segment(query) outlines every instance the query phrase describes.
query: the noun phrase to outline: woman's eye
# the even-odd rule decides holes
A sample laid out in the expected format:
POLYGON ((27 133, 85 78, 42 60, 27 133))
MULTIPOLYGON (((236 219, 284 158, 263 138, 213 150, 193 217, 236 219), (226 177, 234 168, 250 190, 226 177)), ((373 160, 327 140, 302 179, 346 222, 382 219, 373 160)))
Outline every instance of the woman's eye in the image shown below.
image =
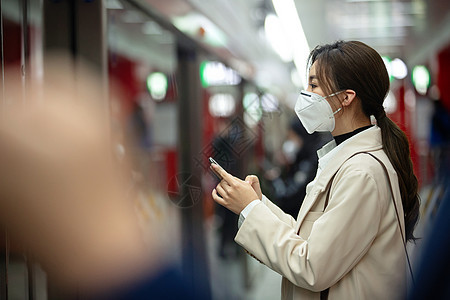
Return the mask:
POLYGON ((311 84, 308 85, 312 88, 310 89, 313 89, 317 87, 317 85, 316 85, 311 83, 311 84))

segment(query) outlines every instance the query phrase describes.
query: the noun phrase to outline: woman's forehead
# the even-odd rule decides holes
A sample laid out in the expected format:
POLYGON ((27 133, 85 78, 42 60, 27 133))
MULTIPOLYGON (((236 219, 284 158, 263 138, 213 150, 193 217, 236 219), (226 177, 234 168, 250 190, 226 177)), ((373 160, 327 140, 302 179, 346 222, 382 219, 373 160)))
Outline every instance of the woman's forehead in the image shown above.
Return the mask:
POLYGON ((314 62, 311 66, 309 72, 310 74, 314 74, 314 75, 316 74, 316 70, 317 62, 314 62))
POLYGON ((317 79, 317 72, 316 68, 317 66, 317 62, 314 62, 310 68, 309 71, 309 75, 308 73, 309 80, 317 79))

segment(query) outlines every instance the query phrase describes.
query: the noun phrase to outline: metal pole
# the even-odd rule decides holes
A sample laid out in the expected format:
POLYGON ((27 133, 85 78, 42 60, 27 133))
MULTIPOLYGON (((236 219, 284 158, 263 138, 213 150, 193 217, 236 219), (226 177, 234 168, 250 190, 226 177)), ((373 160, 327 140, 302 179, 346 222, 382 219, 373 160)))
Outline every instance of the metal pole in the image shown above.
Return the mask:
POLYGON ((202 175, 202 169, 197 166, 195 158, 200 154, 202 141, 202 112, 201 89, 199 74, 199 65, 196 51, 178 46, 178 92, 179 138, 179 172, 178 176, 182 183, 180 187, 180 196, 187 205, 182 206, 182 238, 183 254, 182 258, 184 277, 190 284, 197 296, 211 298, 205 236, 203 225, 203 216, 202 193, 194 193, 201 189, 200 179, 202 175))

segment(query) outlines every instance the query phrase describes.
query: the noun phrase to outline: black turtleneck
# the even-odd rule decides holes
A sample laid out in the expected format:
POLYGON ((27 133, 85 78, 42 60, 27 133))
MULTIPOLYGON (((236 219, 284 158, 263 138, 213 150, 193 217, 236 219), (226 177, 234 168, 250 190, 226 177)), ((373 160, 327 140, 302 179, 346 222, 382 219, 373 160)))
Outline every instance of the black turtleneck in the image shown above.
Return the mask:
POLYGON ((337 145, 341 144, 343 142, 349 138, 367 129, 372 127, 374 125, 369 125, 357 129, 351 132, 339 135, 334 137, 335 140, 337 145))

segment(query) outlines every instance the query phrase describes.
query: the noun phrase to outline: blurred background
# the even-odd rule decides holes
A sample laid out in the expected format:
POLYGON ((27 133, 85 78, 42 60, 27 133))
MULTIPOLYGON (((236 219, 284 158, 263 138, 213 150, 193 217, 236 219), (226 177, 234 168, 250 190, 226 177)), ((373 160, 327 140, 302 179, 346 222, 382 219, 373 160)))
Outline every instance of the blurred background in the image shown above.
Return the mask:
MULTIPOLYGON (((192 285, 207 290, 212 299, 279 299, 281 277, 245 254, 233 241, 237 228, 237 217, 214 204, 210 192, 218 181, 209 171, 208 157, 212 156, 228 171, 242 179, 247 174, 258 174, 264 193, 287 212, 295 216, 303 198, 305 186, 315 174, 315 150, 330 139, 330 135, 307 136, 292 110, 300 90, 306 88, 306 62, 309 51, 318 45, 339 40, 360 40, 375 48, 383 57, 391 79, 391 90, 385 101, 386 113, 408 134, 415 171, 419 179, 422 198, 421 221, 415 234, 425 238, 448 187, 444 180, 449 169, 450 95, 450 2, 446 0, 227 0, 0 0, 1 66, 2 70, 0 116, 8 113, 8 105, 15 101, 27 105, 26 89, 37 93, 45 78, 47 58, 62 51, 70 56, 69 64, 89 63, 101 79, 103 94, 96 100, 103 108, 111 134, 112 150, 119 156, 132 160, 133 171, 130 178, 137 190, 133 202, 144 227, 156 222, 178 224, 179 234, 170 238, 176 240, 180 265, 193 279, 192 285), (21 99, 13 98, 5 79, 21 81, 23 91, 21 99)), ((27 251, 10 241, 6 228, 0 232, 0 299, 62 299, 78 299, 76 291, 68 295, 57 287, 37 262, 27 255, 27 251)), ((410 251, 413 258, 419 247, 411 247, 410 251)))

